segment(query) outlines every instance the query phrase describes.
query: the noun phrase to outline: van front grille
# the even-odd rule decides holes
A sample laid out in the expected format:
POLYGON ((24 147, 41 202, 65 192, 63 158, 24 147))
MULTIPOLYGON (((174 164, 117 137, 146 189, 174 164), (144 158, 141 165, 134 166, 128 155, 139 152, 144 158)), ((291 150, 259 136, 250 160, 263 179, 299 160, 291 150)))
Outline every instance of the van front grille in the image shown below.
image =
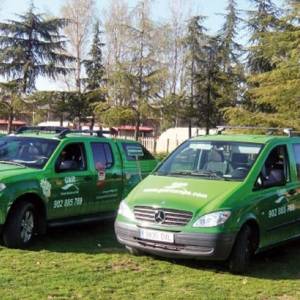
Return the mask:
POLYGON ((191 212, 179 210, 162 208, 155 208, 148 206, 135 206, 134 209, 134 214, 136 219, 138 220, 156 224, 160 224, 174 226, 185 226, 191 219, 193 214, 191 212))

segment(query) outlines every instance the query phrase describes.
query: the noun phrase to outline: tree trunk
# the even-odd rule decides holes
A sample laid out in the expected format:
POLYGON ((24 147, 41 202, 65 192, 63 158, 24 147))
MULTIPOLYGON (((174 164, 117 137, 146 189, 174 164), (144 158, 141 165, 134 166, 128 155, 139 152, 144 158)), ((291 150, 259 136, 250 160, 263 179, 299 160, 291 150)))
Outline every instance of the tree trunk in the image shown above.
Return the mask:
POLYGON ((188 128, 188 137, 191 138, 192 136, 192 121, 193 120, 189 119, 188 128))
POLYGON ((138 116, 136 120, 135 127, 134 137, 136 141, 138 141, 139 135, 140 121, 140 117, 138 116))
POLYGON ((91 121, 90 128, 91 132, 94 128, 95 122, 95 118, 93 114, 91 121))
POLYGON ((62 128, 63 124, 64 119, 62 113, 60 116, 60 125, 62 128))
POLYGON ((13 115, 13 110, 10 110, 9 116, 8 118, 8 122, 7 129, 9 135, 12 131, 12 126, 14 114, 13 115))

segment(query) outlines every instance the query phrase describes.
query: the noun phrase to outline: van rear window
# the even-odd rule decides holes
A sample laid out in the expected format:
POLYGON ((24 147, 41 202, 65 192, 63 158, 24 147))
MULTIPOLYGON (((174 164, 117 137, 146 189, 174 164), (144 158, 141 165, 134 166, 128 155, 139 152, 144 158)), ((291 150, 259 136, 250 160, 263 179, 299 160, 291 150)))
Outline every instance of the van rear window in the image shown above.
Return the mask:
POLYGON ((144 147, 141 145, 137 143, 122 143, 122 146, 124 150, 126 157, 126 159, 130 161, 135 160, 136 160, 136 157, 138 157, 138 160, 153 160, 155 159, 151 153, 144 147), (132 151, 131 151, 133 147, 138 148, 139 148, 143 151, 137 155, 138 156, 132 155, 132 151))

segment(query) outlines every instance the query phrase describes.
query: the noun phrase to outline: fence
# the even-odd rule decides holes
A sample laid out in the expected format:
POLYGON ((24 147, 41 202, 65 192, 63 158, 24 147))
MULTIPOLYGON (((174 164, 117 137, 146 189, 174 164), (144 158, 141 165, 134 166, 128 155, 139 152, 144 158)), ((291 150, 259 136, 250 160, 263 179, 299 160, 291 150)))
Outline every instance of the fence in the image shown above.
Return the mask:
MULTIPOLYGON (((148 150, 153 153, 169 153, 174 150, 177 146, 184 142, 184 139, 181 140, 177 139, 162 139, 151 137, 139 137, 139 142, 148 150)), ((118 138, 128 140, 134 140, 134 137, 128 136, 116 136, 116 138, 118 138)))

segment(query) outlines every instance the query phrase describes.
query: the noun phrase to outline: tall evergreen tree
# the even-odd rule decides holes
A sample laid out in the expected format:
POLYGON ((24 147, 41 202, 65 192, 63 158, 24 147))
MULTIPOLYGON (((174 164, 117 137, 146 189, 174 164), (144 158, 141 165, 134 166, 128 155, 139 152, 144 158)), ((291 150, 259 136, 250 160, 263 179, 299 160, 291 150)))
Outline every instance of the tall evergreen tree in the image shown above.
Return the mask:
POLYGON ((249 49, 248 60, 248 66, 251 74, 264 72, 269 71, 274 67, 272 62, 267 58, 265 57, 263 49, 266 46, 264 36, 278 28, 278 20, 281 13, 272 0, 249 0, 254 4, 255 8, 254 10, 248 11, 249 19, 248 17, 247 26, 249 33, 250 31, 251 36, 249 41, 251 45, 249 49))
POLYGON ((105 83, 106 81, 104 77, 105 73, 105 68, 103 62, 103 58, 102 49, 105 44, 101 42, 100 34, 101 35, 99 20, 97 21, 94 28, 94 34, 93 41, 89 55, 89 59, 85 61, 84 65, 86 70, 87 77, 85 81, 86 86, 85 89, 85 99, 88 103, 89 111, 89 115, 92 117, 90 126, 92 130, 95 122, 95 116, 94 111, 97 103, 101 102, 105 100, 105 83))
POLYGON ((58 18, 46 18, 44 15, 35 13, 32 5, 29 10, 24 14, 18 16, 18 20, 10 20, 5 23, 0 23, 0 74, 9 80, 15 80, 19 83, 22 93, 29 93, 34 90, 37 77, 42 76, 49 77, 55 79, 57 75, 61 74, 65 75, 68 71, 65 65, 73 59, 64 53, 65 49, 65 42, 64 38, 60 33, 60 29, 67 25, 67 20, 58 18))
POLYGON ((205 55, 203 46, 207 43, 207 37, 205 33, 205 29, 202 23, 204 18, 201 16, 193 16, 188 22, 188 26, 187 34, 184 40, 185 52, 186 78, 186 90, 185 109, 184 117, 188 122, 188 131, 189 137, 191 137, 192 131, 193 119, 194 121, 198 118, 199 114, 196 108, 197 103, 199 95, 197 95, 196 86, 197 82, 197 75, 201 73, 204 70, 201 70, 201 63, 203 60, 205 55))
POLYGON ((223 122, 223 109, 228 106, 228 96, 226 93, 226 88, 228 84, 227 79, 228 81, 227 73, 223 69, 223 65, 221 64, 222 58, 220 50, 220 41, 218 37, 207 37, 207 41, 202 50, 204 55, 201 59, 199 72, 196 74, 197 90, 197 112, 198 116, 197 121, 197 126, 205 127, 207 135, 210 129, 223 122))
POLYGON ((300 1, 292 1, 286 15, 276 21, 280 26, 276 30, 263 35, 262 40, 263 47, 260 50, 263 55, 272 65, 272 69, 253 75, 249 77, 250 88, 249 92, 251 105, 241 107, 231 111, 231 117, 244 124, 258 125, 262 125, 274 127, 292 127, 300 130, 300 107, 299 103, 300 95, 300 70, 299 66, 300 56, 299 48, 300 32, 300 1))
POLYGON ((237 5, 235 0, 228 0, 228 4, 226 8, 227 13, 225 16, 225 21, 221 29, 218 34, 220 39, 220 50, 222 58, 221 62, 223 66, 223 70, 228 73, 232 72, 233 66, 240 64, 239 58, 240 58, 242 50, 242 46, 236 42, 237 34, 237 27, 240 22, 237 9, 237 5))
POLYGON ((85 61, 84 65, 86 70, 87 77, 85 81, 86 85, 86 90, 90 91, 95 90, 100 88, 104 81, 104 77, 105 69, 103 62, 103 58, 102 49, 105 44, 101 42, 101 34, 99 21, 97 21, 94 27, 94 35, 91 49, 89 53, 89 59, 85 61))
POLYGON ((242 91, 242 87, 244 80, 244 68, 241 62, 241 58, 243 51, 241 44, 236 42, 237 36, 237 32, 240 21, 237 9, 237 5, 235 0, 228 0, 228 5, 226 9, 227 13, 225 16, 225 21, 221 29, 218 33, 219 38, 220 42, 219 44, 220 66, 226 78, 224 82, 222 95, 224 99, 224 106, 235 106, 241 98, 242 91))

